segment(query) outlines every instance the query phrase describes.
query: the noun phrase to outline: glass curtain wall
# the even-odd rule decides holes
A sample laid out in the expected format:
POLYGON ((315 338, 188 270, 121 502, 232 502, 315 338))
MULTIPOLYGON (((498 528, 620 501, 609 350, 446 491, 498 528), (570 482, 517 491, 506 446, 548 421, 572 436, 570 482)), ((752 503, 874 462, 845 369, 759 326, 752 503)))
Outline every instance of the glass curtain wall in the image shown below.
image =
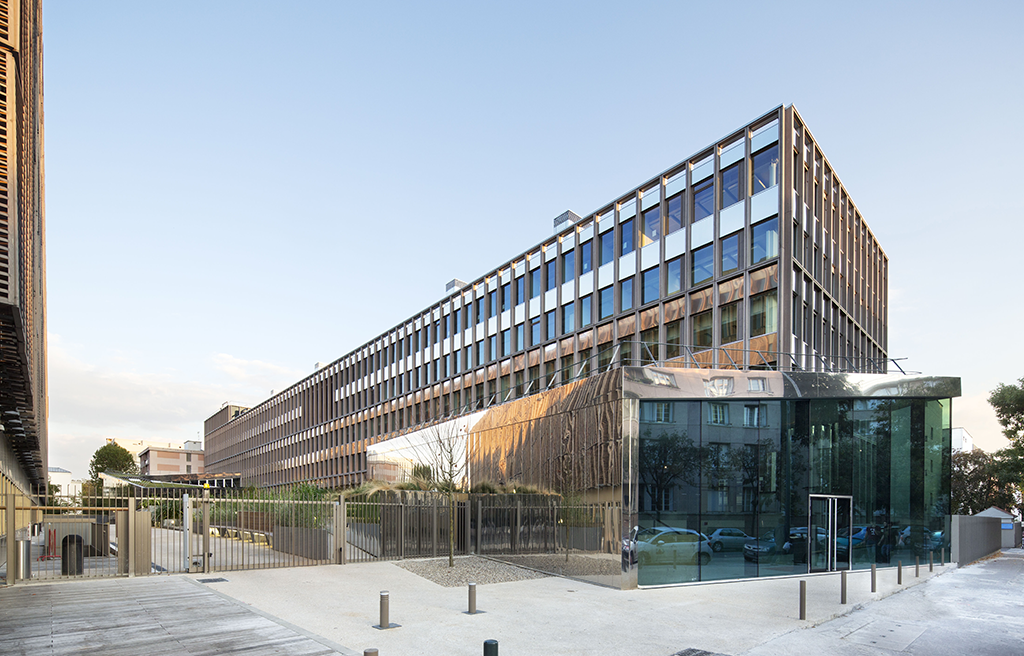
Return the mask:
POLYGON ((869 568, 872 563, 885 565, 949 548, 950 399, 873 399, 776 400, 641 401, 640 417, 638 525, 632 532, 633 556, 638 563, 639 586, 806 573, 811 565, 808 555, 826 553, 826 541, 834 541, 835 567, 869 568), (810 527, 809 496, 841 499, 846 518, 836 523, 833 533, 810 527))

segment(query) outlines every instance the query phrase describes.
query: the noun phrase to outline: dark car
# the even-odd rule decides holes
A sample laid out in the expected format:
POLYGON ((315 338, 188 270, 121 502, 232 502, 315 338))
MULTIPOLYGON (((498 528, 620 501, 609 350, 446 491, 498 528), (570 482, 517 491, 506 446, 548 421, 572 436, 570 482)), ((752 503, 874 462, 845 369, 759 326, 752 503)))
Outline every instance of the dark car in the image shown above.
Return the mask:
POLYGON ((748 540, 743 547, 743 554, 746 561, 758 562, 763 558, 770 556, 776 553, 776 547, 775 534, 774 530, 767 530, 760 537, 748 540))

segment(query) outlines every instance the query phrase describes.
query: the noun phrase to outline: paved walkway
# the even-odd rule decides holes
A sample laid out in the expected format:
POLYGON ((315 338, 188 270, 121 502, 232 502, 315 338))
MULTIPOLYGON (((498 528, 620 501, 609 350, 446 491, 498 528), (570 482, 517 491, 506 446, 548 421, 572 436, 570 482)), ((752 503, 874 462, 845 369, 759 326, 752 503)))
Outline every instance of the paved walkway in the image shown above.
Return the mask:
POLYGON ((665 656, 681 652, 760 656, 783 653, 876 654, 1024 654, 1024 551, 1018 549, 964 569, 922 567, 921 578, 915 578, 913 567, 904 569, 904 586, 897 585, 895 570, 879 570, 879 592, 870 593, 869 571, 849 575, 849 605, 840 605, 838 575, 801 577, 808 582, 808 621, 798 620, 798 579, 766 580, 623 592, 555 577, 478 586, 478 615, 466 615, 467 589, 442 587, 390 563, 379 563, 50 584, 26 584, 0 590, 0 652, 18 654, 223 654, 362 654, 365 648, 379 648, 381 656, 481 654, 484 639, 497 639, 504 656, 531 654, 585 655, 638 653, 665 656), (390 621, 402 626, 385 631, 377 630, 380 590, 390 590, 390 621))

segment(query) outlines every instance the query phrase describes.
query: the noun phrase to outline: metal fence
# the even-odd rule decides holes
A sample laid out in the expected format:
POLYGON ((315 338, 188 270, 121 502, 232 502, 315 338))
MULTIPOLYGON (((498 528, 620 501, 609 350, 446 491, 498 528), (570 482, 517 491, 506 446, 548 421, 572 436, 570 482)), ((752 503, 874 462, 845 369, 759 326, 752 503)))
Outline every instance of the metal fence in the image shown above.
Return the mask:
POLYGON ((346 541, 345 562, 355 562, 443 556, 453 546, 454 555, 477 554, 490 556, 576 552, 618 554, 620 540, 617 536, 620 508, 615 504, 564 504, 560 498, 541 495, 525 495, 527 499, 515 499, 513 495, 457 495, 453 517, 444 494, 378 493, 379 498, 343 501, 346 541))
POLYGON ((452 546, 456 555, 475 553, 495 557, 552 554, 617 554, 619 547, 615 536, 620 510, 615 504, 568 505, 558 496, 456 494, 453 509, 444 494, 425 492, 380 492, 372 497, 346 500, 333 493, 307 488, 297 490, 230 490, 219 488, 122 486, 94 495, 49 498, 43 506, 24 496, 4 495, 0 500, 5 560, 0 575, 11 582, 20 579, 44 580, 226 571, 445 556, 452 546))

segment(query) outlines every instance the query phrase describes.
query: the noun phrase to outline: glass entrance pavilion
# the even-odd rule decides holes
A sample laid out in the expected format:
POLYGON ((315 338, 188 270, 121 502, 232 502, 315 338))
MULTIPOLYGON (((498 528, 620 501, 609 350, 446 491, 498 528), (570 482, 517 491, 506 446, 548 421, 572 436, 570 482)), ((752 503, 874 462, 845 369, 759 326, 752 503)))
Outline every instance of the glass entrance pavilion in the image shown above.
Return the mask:
POLYGON ((635 520, 625 541, 624 569, 641 586, 806 573, 892 564, 948 546, 951 398, 959 395, 959 379, 909 376, 809 373, 625 369, 623 384, 625 438, 636 455, 624 493, 624 507, 635 520))

